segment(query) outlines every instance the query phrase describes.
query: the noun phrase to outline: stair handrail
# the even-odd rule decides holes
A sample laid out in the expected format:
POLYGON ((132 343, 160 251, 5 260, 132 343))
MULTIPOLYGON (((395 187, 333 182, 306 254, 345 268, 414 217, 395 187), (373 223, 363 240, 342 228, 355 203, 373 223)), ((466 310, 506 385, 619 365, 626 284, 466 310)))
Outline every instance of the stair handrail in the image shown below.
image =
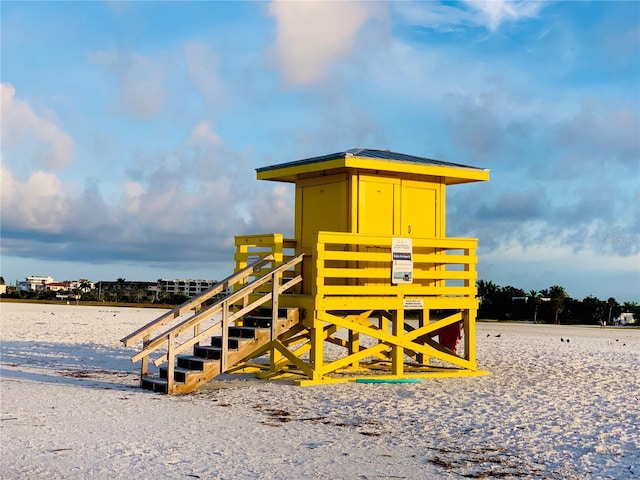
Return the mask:
POLYGON ((231 286, 244 280, 254 274, 254 269, 258 269, 274 260, 274 254, 269 254, 258 261, 230 275, 207 290, 169 311, 130 334, 120 340, 126 347, 148 335, 154 330, 161 327, 190 310, 198 307, 207 300, 231 286))
MULTIPOLYGON (((301 254, 271 269, 238 290, 229 294, 218 300, 213 304, 197 312, 192 316, 173 326, 151 340, 149 325, 156 327, 162 326, 172 319, 166 314, 162 316, 167 320, 161 324, 158 319, 126 338, 130 339, 135 335, 142 336, 144 329, 143 349, 131 358, 133 363, 142 360, 141 375, 146 377, 150 355, 155 351, 166 344, 168 348, 167 354, 161 356, 153 362, 157 366, 168 361, 168 389, 171 393, 173 386, 173 372, 175 368, 175 355, 197 343, 218 328, 223 328, 223 346, 225 342, 224 329, 234 320, 272 299, 276 299, 280 294, 296 285, 302 281, 303 276, 299 275, 281 285, 277 284, 282 272, 302 262, 303 254, 301 254), (248 296, 271 279, 272 291, 266 293, 259 299, 252 302, 233 314, 228 314, 230 305, 248 296), (223 311, 223 318, 219 320, 202 332, 199 331, 200 323, 214 315, 219 311, 223 311), (194 336, 180 345, 176 345, 177 336, 189 327, 194 329, 194 336)), ((271 254, 259 261, 229 277, 234 279, 232 283, 237 283, 241 280, 255 274, 255 270, 274 259, 271 254), (245 278, 235 278, 242 276, 245 278)), ((188 302, 173 310, 177 311, 188 302)))
MULTIPOLYGON (((215 330, 222 328, 224 337, 225 327, 225 322, 231 323, 270 300, 273 295, 279 295, 301 282, 303 276, 299 275, 284 283, 272 292, 265 293, 258 299, 234 313, 229 315, 225 318, 219 320, 205 330, 179 345, 175 345, 166 353, 157 358, 153 361, 154 365, 158 366, 168 361, 172 357, 191 347, 205 338, 213 334, 215 330)), ((302 258, 303 254, 301 254, 280 267, 267 273, 259 279, 273 277, 283 270, 300 262, 302 258)), ((167 330, 162 337, 158 335, 157 340, 161 340, 160 345, 167 343, 168 339, 177 337, 175 330, 167 330)), ((225 307, 237 301, 232 299, 238 291, 232 295, 220 300, 222 308, 215 311, 223 310, 224 312, 225 307)), ((244 295, 250 294, 252 290, 265 283, 261 281, 260 285, 253 285, 254 282, 243 287, 244 295)), ((144 350, 132 358, 133 362, 140 360, 143 356, 147 356, 153 352, 144 350)), ((157 350, 159 345, 156 345, 153 350, 157 350)), ((224 338, 221 344, 226 345, 224 338)), ((239 299, 243 296, 239 294, 239 299)))
MULTIPOLYGON (((222 310, 224 306, 232 304, 250 294, 257 288, 269 282, 272 276, 293 266, 301 261, 303 254, 302 254, 266 272, 261 276, 247 284, 240 289, 220 299, 211 305, 201 310, 190 317, 164 331, 148 341, 143 350, 131 358, 132 362, 136 362, 149 355, 166 343, 168 336, 172 334, 176 337, 188 329, 196 327, 203 321, 209 318, 222 310)), ((252 303, 249 308, 245 307, 231 316, 232 321, 257 307, 252 303)), ((286 287, 290 289, 293 285, 286 287)), ((271 296, 270 292, 265 294, 271 296)))

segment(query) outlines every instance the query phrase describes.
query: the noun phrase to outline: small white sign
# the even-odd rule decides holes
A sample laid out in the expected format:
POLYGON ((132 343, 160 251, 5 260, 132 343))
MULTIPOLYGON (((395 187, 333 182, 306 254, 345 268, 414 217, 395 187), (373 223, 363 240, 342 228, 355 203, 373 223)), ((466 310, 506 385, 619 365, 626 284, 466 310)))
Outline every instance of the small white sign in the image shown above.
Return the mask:
POLYGON ((424 308, 424 303, 422 299, 404 299, 403 302, 403 308, 406 310, 423 310, 424 308))
POLYGON ((412 244, 412 238, 393 238, 392 241, 391 251, 392 255, 392 284, 408 284, 412 283, 413 277, 412 244))

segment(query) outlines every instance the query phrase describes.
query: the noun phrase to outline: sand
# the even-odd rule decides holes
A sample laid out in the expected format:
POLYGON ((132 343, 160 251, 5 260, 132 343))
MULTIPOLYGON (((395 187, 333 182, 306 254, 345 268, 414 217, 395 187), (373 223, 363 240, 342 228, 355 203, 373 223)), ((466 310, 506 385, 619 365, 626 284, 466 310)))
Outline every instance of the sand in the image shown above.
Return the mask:
POLYGON ((488 376, 429 380, 413 384, 372 384, 350 383, 308 387, 256 380, 249 375, 226 375, 188 396, 165 396, 138 389, 138 366, 128 360, 135 350, 125 349, 118 340, 163 312, 149 309, 1 303, 1 317, 1 479, 192 479, 341 479, 510 478, 623 479, 640 478, 640 330, 631 328, 479 323, 477 343, 479 366, 492 372, 488 376))

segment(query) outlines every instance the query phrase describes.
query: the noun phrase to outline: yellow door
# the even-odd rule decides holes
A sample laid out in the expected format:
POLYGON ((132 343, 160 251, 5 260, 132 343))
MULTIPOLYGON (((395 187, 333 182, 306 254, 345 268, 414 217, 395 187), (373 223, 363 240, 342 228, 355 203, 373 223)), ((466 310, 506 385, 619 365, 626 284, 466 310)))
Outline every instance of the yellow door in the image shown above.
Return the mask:
MULTIPOLYGON (((432 238, 441 234, 438 225, 439 218, 438 211, 438 191, 437 186, 405 180, 402 184, 401 229, 399 237, 432 238)), ((436 286, 437 282, 421 278, 424 272, 442 269, 439 265, 430 262, 424 263, 415 260, 418 254, 432 254, 437 252, 432 248, 420 248, 414 241, 414 284, 419 284, 425 286, 436 286)))
POLYGON ((303 260, 303 293, 308 294, 312 293, 314 287, 315 275, 314 259, 310 255, 312 251, 316 232, 323 231, 346 232, 348 227, 348 210, 346 192, 346 176, 337 176, 324 179, 313 179, 301 187, 300 194, 301 213, 298 217, 300 224, 300 244, 297 249, 298 252, 307 254, 303 260))
MULTIPOLYGON (((373 235, 394 235, 399 228, 400 188, 400 180, 396 178, 387 178, 374 176, 360 175, 358 191, 358 220, 357 233, 373 235)), ((388 268, 387 263, 369 262, 361 262, 361 265, 351 265, 351 268, 358 267, 366 269, 381 269, 388 268)), ((385 284, 389 282, 389 278, 365 278, 358 281, 359 285, 385 284)), ((370 252, 386 252, 390 254, 389 247, 359 246, 358 250, 370 252)))
POLYGON ((401 226, 399 236, 404 237, 434 237, 438 235, 437 222, 437 189, 423 183, 408 181, 402 181, 401 205, 401 226))
POLYGON ((395 196, 399 196, 399 188, 400 182, 396 179, 387 179, 376 177, 371 177, 361 176, 360 179, 358 193, 358 226, 357 232, 361 234, 371 234, 392 235, 397 231, 398 217, 396 210, 400 206, 395 196))

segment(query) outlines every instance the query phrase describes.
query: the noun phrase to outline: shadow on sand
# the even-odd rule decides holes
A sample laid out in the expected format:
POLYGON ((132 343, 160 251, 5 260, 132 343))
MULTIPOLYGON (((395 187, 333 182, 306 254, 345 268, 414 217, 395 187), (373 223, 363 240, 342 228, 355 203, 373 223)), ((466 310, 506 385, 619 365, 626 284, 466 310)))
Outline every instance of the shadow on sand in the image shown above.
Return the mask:
POLYGON ((54 383, 86 388, 125 390, 139 387, 139 374, 138 365, 132 363, 130 359, 133 351, 122 348, 114 348, 93 344, 76 344, 23 341, 3 341, 1 348, 0 377, 3 382, 12 380, 45 383, 54 383))

